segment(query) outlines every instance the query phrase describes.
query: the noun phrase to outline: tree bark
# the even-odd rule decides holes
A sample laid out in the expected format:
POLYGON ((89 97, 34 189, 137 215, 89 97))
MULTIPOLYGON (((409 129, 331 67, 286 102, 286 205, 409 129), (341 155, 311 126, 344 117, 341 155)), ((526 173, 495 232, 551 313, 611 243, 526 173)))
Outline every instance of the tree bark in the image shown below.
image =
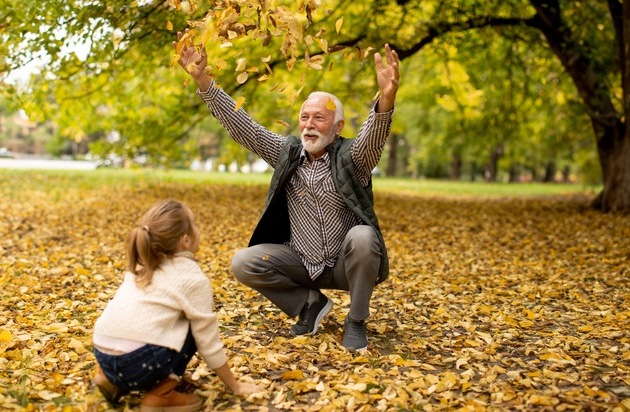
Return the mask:
MULTIPOLYGON (((593 201, 593 207, 603 211, 630 211, 630 136, 624 123, 614 107, 605 74, 595 71, 596 66, 584 51, 584 47, 576 43, 570 29, 562 19, 559 0, 530 0, 538 15, 532 25, 542 31, 552 51, 558 57, 572 79, 586 107, 591 120, 596 139, 604 187, 602 191, 593 201)), ((626 49, 630 48, 630 7, 625 7, 617 0, 608 0, 618 45, 619 59, 624 99, 624 119, 630 115, 630 67, 627 63, 626 49), (620 10, 623 17, 620 21, 620 10)))
POLYGON ((545 183, 551 183, 555 181, 556 167, 556 163, 553 161, 549 161, 545 166, 545 171, 543 179, 544 184, 545 183))
POLYGON ((461 175, 462 171, 461 172, 463 162, 461 157, 459 154, 455 153, 452 156, 451 166, 450 177, 451 180, 459 181, 461 179, 461 175))
POLYGON ((398 162, 398 147, 399 135, 392 133, 388 139, 389 147, 389 154, 388 158, 387 167, 385 174, 388 177, 392 177, 396 176, 397 171, 398 167, 397 168, 398 162))
POLYGON ((630 211, 630 138, 626 125, 619 121, 617 127, 613 128, 606 128, 599 132, 609 134, 598 139, 598 148, 600 163, 602 166, 602 171, 604 183, 604 188, 593 201, 592 204, 595 208, 605 212, 630 211))

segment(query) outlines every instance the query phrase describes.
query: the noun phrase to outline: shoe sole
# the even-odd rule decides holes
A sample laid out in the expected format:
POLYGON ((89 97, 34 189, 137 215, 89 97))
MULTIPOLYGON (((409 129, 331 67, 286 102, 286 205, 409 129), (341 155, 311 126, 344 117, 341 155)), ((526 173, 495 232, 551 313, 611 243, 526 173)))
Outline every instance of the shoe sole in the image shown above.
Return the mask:
POLYGON ((367 349, 368 345, 365 346, 361 348, 357 348, 347 347, 344 346, 348 351, 353 352, 357 352, 362 351, 366 349, 367 349))
POLYGON ((327 298, 327 302, 326 304, 319 313, 316 319, 314 324, 314 328, 312 332, 306 333, 306 335, 314 335, 317 331, 318 330, 319 324, 324 317, 329 313, 332 308, 333 304, 333 301, 329 298, 327 298))

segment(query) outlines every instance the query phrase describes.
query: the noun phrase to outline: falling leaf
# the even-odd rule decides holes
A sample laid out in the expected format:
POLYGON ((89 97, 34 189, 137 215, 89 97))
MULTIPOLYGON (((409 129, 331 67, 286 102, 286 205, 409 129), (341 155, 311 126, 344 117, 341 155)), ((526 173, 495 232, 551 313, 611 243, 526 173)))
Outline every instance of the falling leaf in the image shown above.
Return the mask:
POLYGON ((335 29, 338 35, 340 32, 341 28, 343 24, 343 17, 342 17, 338 19, 335 24, 335 29))
POLYGON ((246 99, 244 96, 241 96, 236 99, 235 104, 234 111, 238 111, 243 105, 245 103, 246 99))
POLYGON ((238 84, 242 84, 246 82, 249 76, 249 73, 245 72, 243 72, 239 74, 236 79, 238 83, 238 84))
POLYGON ((336 106, 334 102, 331 98, 328 98, 326 102, 325 106, 327 110, 334 111, 336 110, 336 106))
POLYGON ((236 73, 241 72, 245 70, 246 69, 247 59, 243 57, 244 58, 239 58, 237 62, 237 66, 235 70, 236 73))

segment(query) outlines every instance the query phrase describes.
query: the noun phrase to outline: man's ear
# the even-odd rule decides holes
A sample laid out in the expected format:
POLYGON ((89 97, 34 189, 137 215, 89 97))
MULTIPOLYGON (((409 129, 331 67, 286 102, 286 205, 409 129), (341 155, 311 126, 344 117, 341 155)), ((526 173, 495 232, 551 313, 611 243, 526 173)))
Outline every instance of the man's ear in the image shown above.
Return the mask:
POLYGON ((345 121, 343 120, 341 120, 337 122, 337 128, 336 133, 337 135, 341 135, 341 132, 344 126, 345 126, 345 121))

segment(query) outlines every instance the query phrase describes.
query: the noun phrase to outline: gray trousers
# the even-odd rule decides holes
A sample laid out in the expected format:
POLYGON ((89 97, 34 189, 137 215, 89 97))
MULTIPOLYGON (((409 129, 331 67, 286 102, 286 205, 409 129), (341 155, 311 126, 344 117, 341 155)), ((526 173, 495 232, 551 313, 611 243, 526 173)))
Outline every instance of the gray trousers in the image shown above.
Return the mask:
POLYGON ((242 283, 261 293, 291 318, 297 316, 304 305, 311 289, 332 289, 349 291, 351 302, 348 315, 355 320, 365 320, 369 315, 369 304, 375 285, 381 261, 380 243, 374 230, 368 225, 360 225, 352 228, 345 237, 339 257, 333 267, 327 267, 321 275, 314 280, 311 279, 298 254, 288 246, 277 244, 261 244, 237 251, 232 260, 232 269, 237 279, 242 283))

